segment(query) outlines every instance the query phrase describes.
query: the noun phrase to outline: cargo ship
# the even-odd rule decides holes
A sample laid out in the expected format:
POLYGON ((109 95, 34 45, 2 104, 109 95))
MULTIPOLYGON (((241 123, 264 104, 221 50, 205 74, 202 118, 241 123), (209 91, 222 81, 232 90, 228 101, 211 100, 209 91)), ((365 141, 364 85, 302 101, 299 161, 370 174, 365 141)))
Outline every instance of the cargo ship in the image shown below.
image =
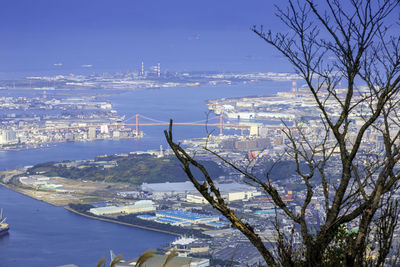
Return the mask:
POLYGON ((8 234, 9 229, 9 225, 6 222, 6 218, 3 219, 3 209, 1 209, 0 216, 0 236, 7 234, 8 234))

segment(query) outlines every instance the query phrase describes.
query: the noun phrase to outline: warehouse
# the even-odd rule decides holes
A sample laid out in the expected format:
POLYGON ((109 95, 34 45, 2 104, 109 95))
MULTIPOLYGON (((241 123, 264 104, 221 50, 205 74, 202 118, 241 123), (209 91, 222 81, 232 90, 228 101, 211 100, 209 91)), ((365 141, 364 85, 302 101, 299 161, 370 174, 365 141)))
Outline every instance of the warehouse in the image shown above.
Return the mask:
POLYGON ((155 211, 156 207, 154 206, 154 202, 150 200, 140 200, 142 201, 138 201, 132 205, 120 206, 108 206, 104 207, 92 208, 88 211, 96 215, 119 214, 117 213, 128 214, 155 211))
POLYGON ((229 223, 223 221, 219 221, 219 217, 214 215, 208 215, 196 213, 191 212, 182 210, 168 210, 166 211, 160 211, 155 214, 155 216, 147 215, 142 215, 136 216, 141 219, 153 221, 161 223, 169 224, 177 226, 189 226, 195 224, 203 224, 215 228, 219 228, 227 226, 229 223))

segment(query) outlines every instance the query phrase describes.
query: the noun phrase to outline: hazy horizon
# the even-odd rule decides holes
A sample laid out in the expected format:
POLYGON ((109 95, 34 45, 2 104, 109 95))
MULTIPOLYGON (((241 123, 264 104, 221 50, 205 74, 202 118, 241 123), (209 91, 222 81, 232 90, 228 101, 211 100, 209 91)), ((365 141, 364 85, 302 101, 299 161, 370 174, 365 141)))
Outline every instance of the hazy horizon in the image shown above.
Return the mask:
POLYGON ((4 3, 0 15, 0 33, 3 38, 0 44, 0 79, 10 76, 21 77, 32 74, 81 72, 85 73, 107 71, 132 71, 137 69, 142 61, 148 66, 161 62, 163 70, 185 71, 196 70, 227 71, 292 71, 291 67, 278 57, 276 52, 250 30, 253 25, 262 25, 266 28, 279 29, 278 19, 269 13, 279 1, 270 1, 254 0, 250 2, 234 1, 206 1, 196 2, 176 0, 172 1, 130 1, 126 0, 112 1, 42 0, 36 1, 19 0, 4 3), (92 64, 91 68, 81 67, 92 64))

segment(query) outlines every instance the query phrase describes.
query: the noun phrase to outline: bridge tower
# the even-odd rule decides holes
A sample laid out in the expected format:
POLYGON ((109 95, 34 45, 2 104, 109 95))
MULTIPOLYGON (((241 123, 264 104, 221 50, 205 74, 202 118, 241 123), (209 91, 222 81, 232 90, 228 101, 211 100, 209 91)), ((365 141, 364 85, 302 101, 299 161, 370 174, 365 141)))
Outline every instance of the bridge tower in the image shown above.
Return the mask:
POLYGON ((296 80, 293 80, 292 83, 292 93, 295 94, 296 94, 297 90, 296 84, 296 80))
POLYGON ((139 114, 136 114, 136 135, 139 136, 139 114))
POLYGON ((220 114, 220 134, 222 137, 223 133, 223 116, 224 115, 220 114))

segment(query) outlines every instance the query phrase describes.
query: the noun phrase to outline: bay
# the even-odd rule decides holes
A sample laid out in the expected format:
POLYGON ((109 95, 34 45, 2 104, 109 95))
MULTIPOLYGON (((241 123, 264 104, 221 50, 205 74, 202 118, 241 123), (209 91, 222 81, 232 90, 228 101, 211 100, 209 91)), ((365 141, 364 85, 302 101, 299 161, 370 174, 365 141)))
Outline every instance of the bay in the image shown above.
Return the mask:
MULTIPOLYGON (((0 238, 0 267, 17 266, 55 266, 63 264, 72 263, 82 266, 94 266, 102 255, 108 255, 110 249, 117 253, 122 253, 127 258, 133 258, 150 248, 160 247, 176 238, 169 235, 88 219, 72 213, 61 207, 56 207, 30 198, 0 186, 0 207, 4 208, 7 219, 11 227, 10 235, 0 238)), ((206 100, 227 97, 238 97, 260 95, 269 95, 290 89, 290 82, 261 82, 263 83, 239 84, 230 86, 165 88, 152 90, 122 91, 108 92, 116 94, 109 99, 118 113, 132 119, 129 123, 135 123, 135 114, 140 114, 140 123, 146 122, 144 117, 149 117, 161 121, 167 121, 171 118, 178 122, 192 122, 206 119, 207 114, 206 100)), ((92 142, 62 143, 46 148, 17 151, 0 152, 0 169, 12 169, 49 161, 57 161, 93 158, 98 155, 121 153, 154 149, 159 149, 160 145, 166 148, 163 132, 169 126, 146 126, 139 129, 145 133, 145 137, 141 139, 113 140, 100 140, 92 142)), ((175 139, 181 139, 206 136, 206 127, 196 126, 175 126, 174 131, 175 139)), ((1 91, 2 95, 25 95, 28 91, 1 91)))
POLYGON ((175 237, 165 234, 89 219, 70 212, 61 207, 56 207, 30 198, 0 186, 0 202, 5 211, 5 215, 10 226, 10 234, 0 238, 0 267, 39 266, 55 266, 74 263, 79 266, 95 266, 102 256, 109 258, 109 249, 117 253, 121 253, 129 258, 139 255, 147 249, 161 247, 175 239, 175 237))

